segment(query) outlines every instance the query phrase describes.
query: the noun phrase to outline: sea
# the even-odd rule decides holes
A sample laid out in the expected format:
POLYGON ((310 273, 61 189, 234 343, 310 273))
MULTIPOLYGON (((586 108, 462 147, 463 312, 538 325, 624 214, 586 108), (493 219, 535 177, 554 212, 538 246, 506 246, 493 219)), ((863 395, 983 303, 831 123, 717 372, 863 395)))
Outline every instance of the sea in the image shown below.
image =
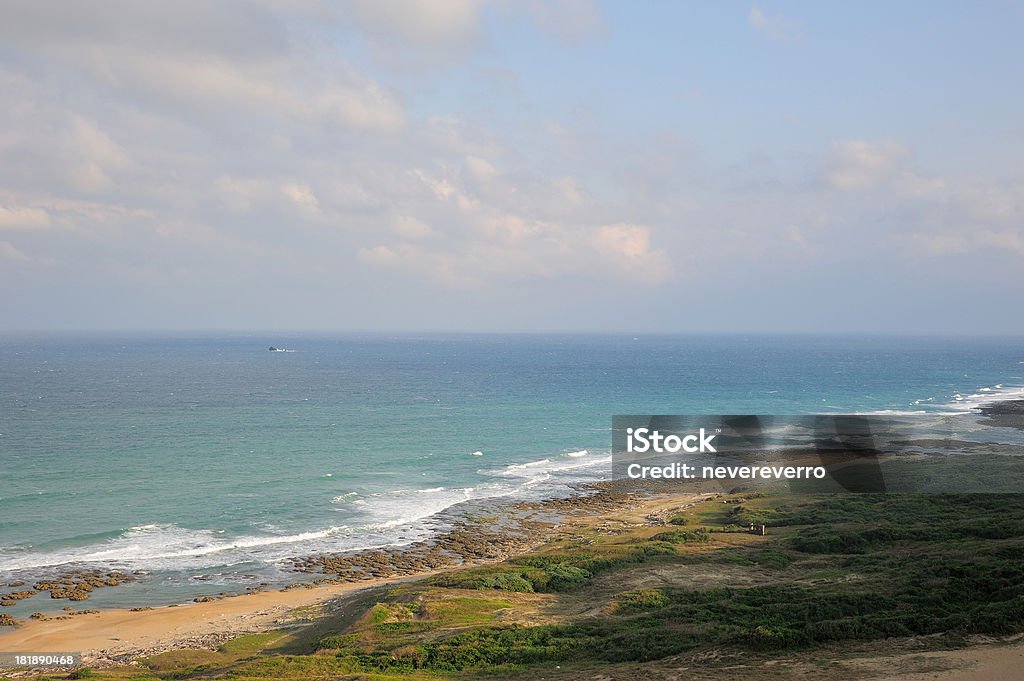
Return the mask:
MULTIPOLYGON (((476 506, 575 494, 580 485, 610 476, 611 420, 615 414, 762 414, 967 412, 987 402, 1024 397, 1024 339, 728 335, 303 335, 254 333, 226 335, 11 335, 0 337, 0 586, 83 568, 135 572, 138 582, 93 592, 87 607, 131 607, 189 601, 197 595, 241 591, 262 581, 280 585, 300 578, 289 570, 289 557, 405 544, 430 538, 476 506)), ((38 596, 4 610, 14 615, 40 608, 38 596)))

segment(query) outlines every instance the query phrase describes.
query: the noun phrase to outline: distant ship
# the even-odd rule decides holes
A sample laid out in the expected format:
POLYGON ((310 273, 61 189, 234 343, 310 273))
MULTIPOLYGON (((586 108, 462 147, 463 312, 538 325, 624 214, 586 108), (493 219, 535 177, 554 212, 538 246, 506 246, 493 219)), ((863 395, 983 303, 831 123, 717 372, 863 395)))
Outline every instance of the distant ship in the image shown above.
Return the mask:
POLYGON ((269 349, 270 352, 295 352, 292 349, 280 348, 274 346, 270 346, 269 349))

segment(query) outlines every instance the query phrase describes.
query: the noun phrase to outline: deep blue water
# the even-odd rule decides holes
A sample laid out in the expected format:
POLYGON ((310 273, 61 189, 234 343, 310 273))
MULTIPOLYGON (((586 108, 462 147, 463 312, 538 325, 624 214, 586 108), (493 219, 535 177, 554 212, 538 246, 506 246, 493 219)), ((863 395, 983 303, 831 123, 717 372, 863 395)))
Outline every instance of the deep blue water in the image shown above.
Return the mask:
POLYGON ((781 414, 965 409, 993 396, 1018 394, 1024 383, 1024 339, 981 339, 706 336, 354 336, 338 337, 252 335, 216 338, 96 337, 5 338, 0 348, 0 582, 78 565, 148 571, 142 585, 96 592, 94 602, 116 604, 182 599, 198 591, 217 591, 259 579, 291 579, 279 571, 280 560, 294 555, 415 540, 432 531, 439 512, 463 501, 495 497, 535 498, 566 492, 566 482, 599 479, 609 473, 610 417, 620 413, 748 413, 781 414), (270 344, 295 351, 268 353, 270 344))

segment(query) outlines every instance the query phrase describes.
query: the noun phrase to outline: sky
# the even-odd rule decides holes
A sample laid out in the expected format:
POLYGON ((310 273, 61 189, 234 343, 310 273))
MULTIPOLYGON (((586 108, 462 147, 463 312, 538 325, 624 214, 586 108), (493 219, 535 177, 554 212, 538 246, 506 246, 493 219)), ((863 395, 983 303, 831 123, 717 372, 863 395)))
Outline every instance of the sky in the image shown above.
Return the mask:
POLYGON ((219 0, 53 2, 49 0, 1 0, 0 16, 0 330, 211 330, 1024 334, 1024 4, 1017 2, 599 2, 592 0, 219 0))

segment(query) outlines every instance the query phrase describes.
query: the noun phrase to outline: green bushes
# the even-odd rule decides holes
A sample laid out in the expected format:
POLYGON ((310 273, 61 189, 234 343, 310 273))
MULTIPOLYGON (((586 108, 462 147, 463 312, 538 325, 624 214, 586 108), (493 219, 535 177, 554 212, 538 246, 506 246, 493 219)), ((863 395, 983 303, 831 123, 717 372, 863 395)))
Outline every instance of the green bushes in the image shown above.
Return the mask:
POLYGON ((710 541, 710 533, 706 528, 702 527, 694 530, 672 530, 659 533, 650 538, 653 541, 667 542, 672 544, 695 543, 705 543, 710 541))
MULTIPOLYGON (((785 650, 840 642, 949 633, 1007 635, 1024 631, 1024 540, 1024 497, 946 497, 859 495, 796 502, 764 511, 771 524, 794 527, 763 542, 699 552, 681 550, 680 545, 710 541, 706 529, 666 528, 648 539, 556 553, 526 556, 495 566, 445 574, 433 580, 436 586, 527 592, 568 592, 581 589, 598 574, 623 569, 634 576, 644 562, 657 560, 669 565, 719 563, 786 571, 771 586, 691 590, 683 580, 671 589, 639 589, 621 593, 601 615, 557 625, 493 627, 495 619, 461 620, 457 634, 441 627, 425 637, 390 618, 385 639, 369 638, 360 645, 345 637, 324 638, 320 647, 337 650, 343 664, 357 670, 424 670, 441 672, 568 661, 643 662, 706 646, 761 650, 785 650)), ((749 522, 752 511, 739 507, 727 519, 749 522)), ((617 577, 611 574, 594 593, 605 594, 617 577)))
POLYGON ((322 638, 318 643, 316 647, 317 650, 330 649, 346 649, 356 645, 358 642, 358 635, 354 634, 347 634, 343 635, 335 635, 322 638))
POLYGON ((645 562, 653 558, 676 555, 675 543, 682 541, 707 541, 708 535, 706 530, 702 528, 695 531, 675 531, 663 534, 669 535, 680 534, 671 541, 660 540, 645 542, 621 556, 598 556, 589 552, 529 556, 513 560, 499 568, 479 568, 471 570, 453 572, 437 576, 430 582, 434 585, 449 588, 476 589, 491 589, 513 592, 558 592, 572 590, 588 583, 593 576, 601 572, 645 562))
POLYGON ((565 563, 564 562, 545 564, 541 567, 525 566, 502 570, 498 572, 474 571, 463 573, 457 572, 439 576, 433 580, 434 585, 449 588, 476 589, 491 589, 512 592, 528 593, 566 590, 585 583, 593 576, 589 571, 565 563))

